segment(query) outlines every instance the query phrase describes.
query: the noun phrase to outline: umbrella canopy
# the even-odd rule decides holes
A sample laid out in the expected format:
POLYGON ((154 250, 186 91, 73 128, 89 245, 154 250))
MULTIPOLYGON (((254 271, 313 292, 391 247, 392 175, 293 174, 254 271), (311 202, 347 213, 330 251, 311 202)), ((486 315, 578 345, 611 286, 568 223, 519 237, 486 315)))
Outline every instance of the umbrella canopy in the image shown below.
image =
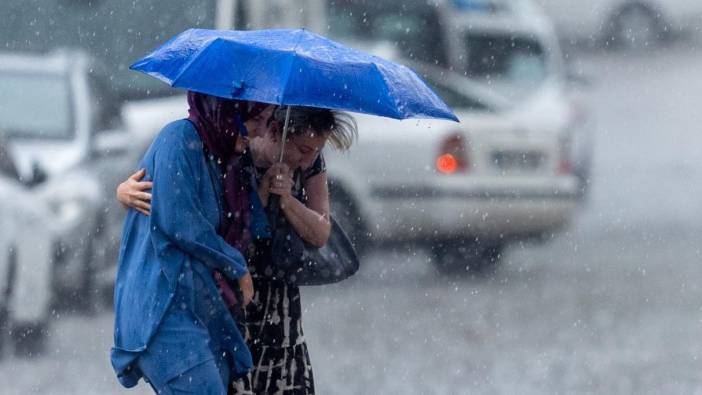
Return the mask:
POLYGON ((253 101, 280 105, 318 107, 378 115, 397 119, 416 118, 439 118, 459 121, 451 110, 414 72, 406 67, 348 47, 303 29, 291 30, 287 29, 240 31, 190 29, 171 39, 155 51, 133 64, 130 69, 143 72, 176 87, 225 98, 253 101))

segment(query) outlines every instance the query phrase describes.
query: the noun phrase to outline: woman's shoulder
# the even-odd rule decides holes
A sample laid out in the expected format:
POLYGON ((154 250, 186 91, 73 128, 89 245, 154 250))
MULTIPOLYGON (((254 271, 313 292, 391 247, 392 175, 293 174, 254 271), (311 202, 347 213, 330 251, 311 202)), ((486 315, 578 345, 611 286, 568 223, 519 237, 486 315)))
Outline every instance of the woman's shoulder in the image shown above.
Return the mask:
POLYGON ((164 137, 177 139, 181 141, 185 141, 187 142, 194 141, 201 142, 201 141, 193 123, 186 119, 181 119, 172 122, 163 127, 159 135, 164 137))
POLYGON ((320 174, 326 172, 326 164, 324 160, 323 154, 320 152, 317 158, 310 168, 304 171, 303 175, 304 175, 305 180, 315 176, 320 174))
POLYGON ((157 145, 160 149, 168 148, 175 149, 183 149, 187 151, 194 151, 200 153, 202 152, 202 142, 193 124, 186 119, 181 119, 167 124, 160 132, 155 141, 157 145))

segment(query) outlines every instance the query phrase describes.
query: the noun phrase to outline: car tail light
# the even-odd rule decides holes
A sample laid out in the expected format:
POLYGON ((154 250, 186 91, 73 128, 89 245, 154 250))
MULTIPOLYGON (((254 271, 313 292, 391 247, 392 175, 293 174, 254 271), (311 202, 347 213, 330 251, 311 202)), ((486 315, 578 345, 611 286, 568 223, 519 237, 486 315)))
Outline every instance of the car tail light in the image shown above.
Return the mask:
POLYGON ((469 164, 466 139, 458 132, 447 137, 441 145, 436 161, 436 168, 440 173, 447 174, 453 174, 459 172, 466 172, 469 168, 469 164))
POLYGON ((559 139, 558 147, 558 151, 559 161, 557 170, 558 174, 571 174, 574 170, 574 166, 572 158, 572 153, 571 140, 570 136, 563 134, 559 139))

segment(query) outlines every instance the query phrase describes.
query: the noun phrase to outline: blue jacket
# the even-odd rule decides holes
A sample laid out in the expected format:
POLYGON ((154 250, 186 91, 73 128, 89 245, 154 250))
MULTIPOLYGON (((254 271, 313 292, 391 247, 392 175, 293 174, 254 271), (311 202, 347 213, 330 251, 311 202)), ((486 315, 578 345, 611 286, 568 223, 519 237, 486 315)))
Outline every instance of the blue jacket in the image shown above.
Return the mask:
POLYGON ((245 373, 251 366, 251 355, 217 291, 211 272, 215 268, 231 279, 237 279, 247 272, 245 257, 217 234, 222 204, 218 176, 210 173, 202 143, 192 123, 186 120, 179 120, 168 125, 161 131, 147 152, 140 165, 153 182, 151 216, 144 216, 133 210, 129 210, 124 224, 115 289, 115 310, 114 345, 111 356, 113 366, 121 383, 128 387, 135 386, 142 374, 134 366, 134 361, 148 346, 178 290, 188 307, 197 314, 207 310, 207 317, 199 316, 217 345, 232 355, 234 375, 245 373))

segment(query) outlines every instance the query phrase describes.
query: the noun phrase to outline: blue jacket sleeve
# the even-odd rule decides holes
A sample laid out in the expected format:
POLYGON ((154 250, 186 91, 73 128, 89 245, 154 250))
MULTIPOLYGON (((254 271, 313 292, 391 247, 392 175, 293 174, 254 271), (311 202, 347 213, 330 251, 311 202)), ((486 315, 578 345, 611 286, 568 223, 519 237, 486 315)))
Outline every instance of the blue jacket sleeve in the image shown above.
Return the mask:
MULTIPOLYGON (((201 150, 188 149, 184 141, 172 141, 171 144, 161 146, 154 154, 152 205, 150 224, 152 231, 163 234, 172 244, 212 269, 217 269, 231 279, 239 278, 247 272, 246 261, 240 252, 225 241, 216 231, 213 224, 208 220, 203 212, 204 207, 195 188, 198 177, 208 177, 197 171, 197 153, 202 154, 201 150)), ((157 238, 152 238, 152 242, 158 243, 157 238)), ((158 245, 154 245, 157 251, 161 251, 158 245)))

